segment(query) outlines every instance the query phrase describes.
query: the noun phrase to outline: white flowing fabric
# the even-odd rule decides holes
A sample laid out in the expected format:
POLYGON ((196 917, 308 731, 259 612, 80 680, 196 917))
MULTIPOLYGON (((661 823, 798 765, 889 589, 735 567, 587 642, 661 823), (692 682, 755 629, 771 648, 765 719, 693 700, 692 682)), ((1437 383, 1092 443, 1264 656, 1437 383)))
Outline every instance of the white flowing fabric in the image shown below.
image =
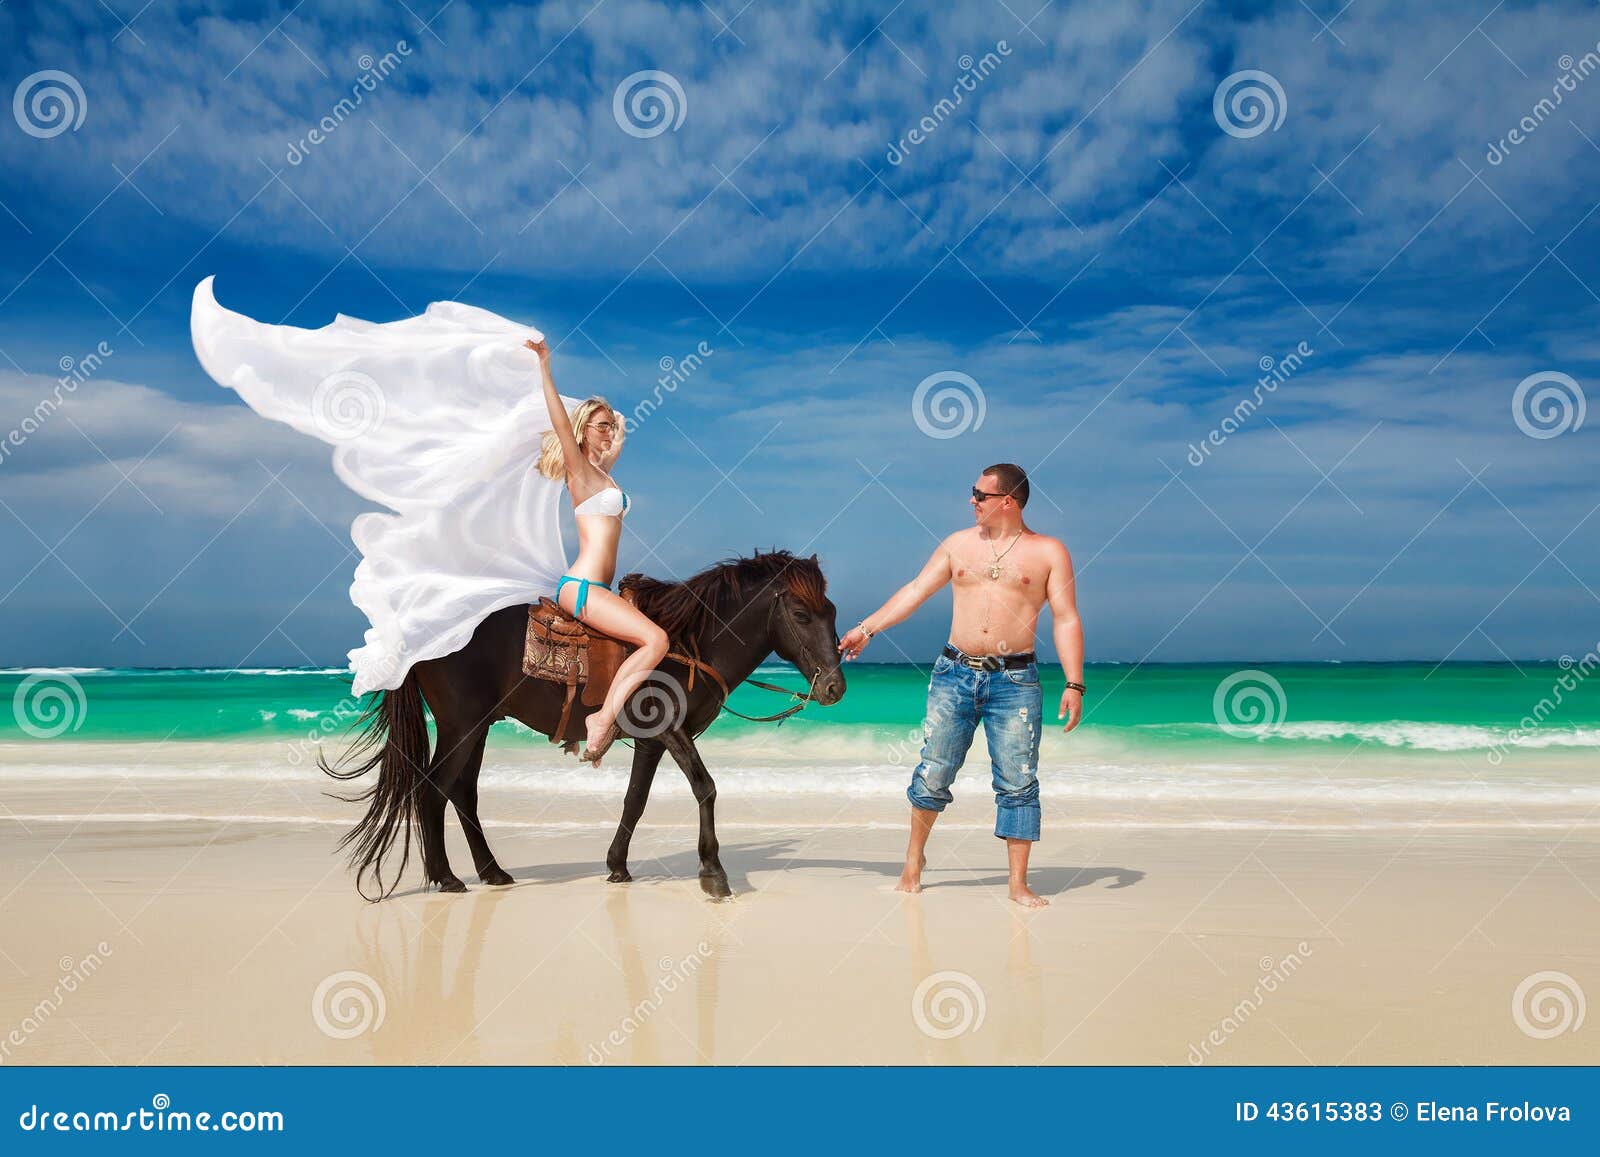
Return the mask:
POLYGON ((551 594, 567 562, 558 519, 564 484, 544 478, 535 468, 542 434, 552 427, 539 387, 537 356, 522 344, 541 332, 483 309, 454 302, 433 302, 422 315, 380 325, 339 314, 331 324, 315 330, 263 323, 219 306, 209 276, 194 291, 190 329, 201 366, 220 384, 234 390, 257 412, 334 445, 334 472, 353 491, 396 512, 361 514, 352 525, 352 538, 361 554, 350 597, 371 623, 363 646, 349 652, 355 694, 400 686, 412 664, 460 650, 483 619, 497 609, 551 594))

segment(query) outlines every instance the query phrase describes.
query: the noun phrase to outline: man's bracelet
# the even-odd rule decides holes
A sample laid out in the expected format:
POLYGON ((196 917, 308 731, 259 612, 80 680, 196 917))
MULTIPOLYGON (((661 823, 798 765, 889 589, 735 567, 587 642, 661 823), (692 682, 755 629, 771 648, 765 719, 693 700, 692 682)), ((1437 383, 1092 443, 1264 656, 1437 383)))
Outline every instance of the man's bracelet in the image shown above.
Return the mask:
POLYGON ((1067 680, 1066 685, 1067 689, 1079 691, 1081 693, 1086 693, 1086 688, 1084 684, 1067 680))

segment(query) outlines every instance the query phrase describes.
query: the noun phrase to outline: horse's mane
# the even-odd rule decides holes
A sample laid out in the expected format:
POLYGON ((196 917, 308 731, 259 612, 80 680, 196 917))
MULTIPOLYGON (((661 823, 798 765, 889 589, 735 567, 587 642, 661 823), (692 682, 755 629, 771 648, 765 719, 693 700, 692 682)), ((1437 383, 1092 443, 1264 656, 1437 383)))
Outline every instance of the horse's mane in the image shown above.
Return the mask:
POLYGON ((678 583, 659 580, 637 572, 626 575, 619 584, 618 591, 629 594, 637 608, 676 640, 700 635, 718 623, 717 612, 730 598, 756 584, 783 584, 784 589, 809 610, 822 614, 826 603, 826 581, 815 555, 802 559, 783 549, 723 560, 678 583))

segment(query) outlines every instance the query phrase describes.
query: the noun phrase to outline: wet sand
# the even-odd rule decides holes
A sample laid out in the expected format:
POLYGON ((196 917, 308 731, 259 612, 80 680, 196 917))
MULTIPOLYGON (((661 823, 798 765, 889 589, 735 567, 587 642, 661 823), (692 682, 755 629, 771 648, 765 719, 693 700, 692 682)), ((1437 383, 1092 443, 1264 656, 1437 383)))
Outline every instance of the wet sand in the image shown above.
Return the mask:
MULTIPOLYGON (((1028 913, 1005 900, 1003 848, 989 834, 977 799, 935 830, 923 895, 894 894, 904 833, 877 815, 833 814, 819 827, 744 801, 725 803, 720 837, 736 898, 713 904, 699 890, 690 801, 659 800, 635 842, 632 885, 604 882, 608 819, 595 805, 547 803, 518 825, 490 825, 489 836, 515 886, 479 887, 452 818, 450 848, 469 895, 420 893, 415 864, 401 893, 379 906, 362 902, 332 849, 351 809, 320 797, 255 801, 254 814, 317 812, 317 819, 116 818, 181 811, 167 799, 91 808, 103 793, 94 781, 9 793, 0 814, 0 1063, 559 1063, 1335 1064, 1600 1062, 1600 1035, 1572 1028, 1581 989, 1600 993, 1600 835, 1594 828, 1433 830, 1420 823, 1371 831, 1086 827, 1056 817, 1036 853, 1034 882, 1052 906, 1028 913)), ((486 795, 485 815, 507 811, 486 795)))

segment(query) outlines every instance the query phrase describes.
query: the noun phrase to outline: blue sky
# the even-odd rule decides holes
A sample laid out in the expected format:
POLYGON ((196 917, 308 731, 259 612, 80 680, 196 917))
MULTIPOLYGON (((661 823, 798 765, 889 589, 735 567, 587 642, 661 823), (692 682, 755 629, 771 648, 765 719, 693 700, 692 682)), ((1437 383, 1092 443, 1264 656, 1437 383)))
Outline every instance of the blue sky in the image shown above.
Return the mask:
MULTIPOLYGON (((524 320, 551 333, 564 392, 602 392, 626 412, 657 390, 661 360, 714 351, 631 435, 617 474, 640 499, 624 540, 622 567, 678 577, 728 554, 774 545, 821 554, 842 619, 853 623, 917 570, 940 535, 969 521, 964 493, 984 463, 1015 459, 1035 477, 1028 521, 1074 551, 1091 660, 1547 658, 1585 652, 1600 638, 1596 420, 1577 421, 1600 361, 1600 75, 1600 15, 1591 4, 1175 3, 646 3, 630 0, 501 6, 434 0, 283 4, 12 3, 0 7, 0 40, 13 115, 0 123, 0 665, 266 665, 341 662, 363 627, 348 599, 350 519, 363 507, 332 478, 326 447, 256 417, 201 372, 187 338, 192 287, 213 273, 222 304, 270 321, 318 327, 338 312, 387 321, 454 297, 524 320), (912 407, 919 383, 940 372, 966 374, 984 404, 954 437, 930 437, 912 407), (1207 456, 1191 453, 1301 343, 1309 353, 1207 456), (63 374, 102 345, 112 352, 51 413, 28 422, 63 374), (1517 421, 1518 384, 1549 374, 1563 408, 1517 421), (652 82, 671 104, 666 127, 629 113, 627 95, 652 82), (1242 84, 1266 96, 1267 126, 1226 101, 1242 84), (31 97, 55 86, 81 121, 31 97)), ((944 635, 944 600, 881 640, 869 657, 924 660, 944 635)))

